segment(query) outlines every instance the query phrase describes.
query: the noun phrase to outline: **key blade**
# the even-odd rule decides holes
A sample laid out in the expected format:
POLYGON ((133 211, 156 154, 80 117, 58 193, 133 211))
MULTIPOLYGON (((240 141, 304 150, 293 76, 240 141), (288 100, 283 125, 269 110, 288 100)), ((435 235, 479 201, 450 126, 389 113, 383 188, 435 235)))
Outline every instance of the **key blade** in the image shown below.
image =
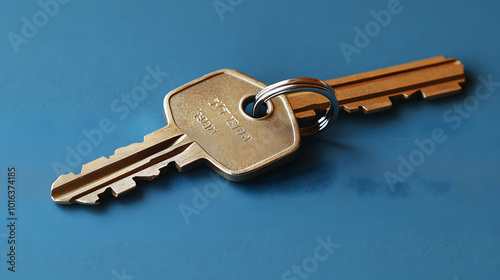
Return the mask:
POLYGON ((414 62, 356 75, 350 77, 331 80, 326 82, 334 85, 339 102, 339 106, 348 112, 353 112, 361 110, 366 113, 370 113, 390 108, 393 105, 389 98, 398 97, 402 97, 406 99, 420 91, 424 99, 441 97, 459 92, 461 89, 460 83, 465 82, 464 71, 462 63, 454 58, 446 59, 442 56, 428 59, 414 62))
MULTIPOLYGON (((461 62, 453 58, 447 59, 441 56, 368 72, 325 81, 334 88, 340 107, 349 113, 361 110, 366 114, 388 109, 392 106, 391 98, 401 97, 406 99, 419 92, 424 99, 432 99, 446 96, 460 92, 461 88, 460 84, 465 82, 464 68, 461 62)), ((320 95, 311 93, 295 93, 287 96, 297 116, 300 121, 316 115, 315 110, 326 110, 329 105, 329 100, 320 95)))
POLYGON ((158 176, 161 168, 165 167, 174 162, 178 165, 183 166, 188 162, 175 162, 180 160, 180 156, 194 144, 172 124, 145 136, 143 143, 135 143, 125 147, 117 149, 113 155, 108 158, 103 157, 83 165, 81 173, 77 174, 70 173, 65 175, 61 175, 52 185, 51 194, 53 201, 62 204, 80 203, 81 204, 99 204, 100 195, 110 191, 115 197, 132 189, 136 186, 136 180, 151 180, 158 176))
POLYGON ((296 155, 300 144, 300 131, 293 112, 285 96, 280 96, 269 102, 269 115, 259 119, 252 118, 245 113, 246 103, 250 103, 265 84, 234 70, 223 69, 206 75, 168 93, 164 100, 165 117, 167 121, 167 126, 146 136, 143 143, 138 143, 116 150, 115 154, 108 158, 103 157, 83 166, 81 173, 76 175, 72 173, 60 176, 52 186, 51 195, 55 202, 63 204, 77 203, 86 204, 98 204, 101 195, 111 193, 116 196, 134 188, 138 179, 151 180, 159 175, 161 169, 174 164, 180 172, 202 165, 208 166, 228 180, 239 181, 253 177, 290 160, 296 155))

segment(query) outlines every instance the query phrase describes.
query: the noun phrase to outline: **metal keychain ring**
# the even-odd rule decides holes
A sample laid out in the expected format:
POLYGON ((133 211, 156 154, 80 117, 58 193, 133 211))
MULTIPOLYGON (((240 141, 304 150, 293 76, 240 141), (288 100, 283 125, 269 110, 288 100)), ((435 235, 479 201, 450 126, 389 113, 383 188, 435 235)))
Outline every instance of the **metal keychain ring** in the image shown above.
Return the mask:
POLYGON ((262 90, 256 95, 253 110, 254 116, 261 117, 260 111, 264 104, 273 98, 283 94, 287 94, 297 92, 312 92, 320 94, 329 99, 330 105, 325 114, 325 115, 320 118, 312 125, 301 127, 299 122, 299 127, 301 136, 309 136, 317 133, 326 128, 329 123, 334 121, 337 119, 339 112, 339 106, 334 91, 331 86, 324 82, 324 81, 312 78, 296 78, 282 81, 268 86, 262 90))

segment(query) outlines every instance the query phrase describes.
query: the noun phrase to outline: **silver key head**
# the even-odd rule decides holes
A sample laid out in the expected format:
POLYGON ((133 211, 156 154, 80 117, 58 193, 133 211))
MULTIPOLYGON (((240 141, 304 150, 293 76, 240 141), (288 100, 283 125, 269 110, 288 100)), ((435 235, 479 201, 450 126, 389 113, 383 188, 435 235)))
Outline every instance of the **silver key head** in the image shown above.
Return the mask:
POLYGON ((237 71, 229 69, 222 69, 206 75, 168 93, 164 100, 164 113, 167 123, 175 123, 190 139, 198 144, 207 153, 202 156, 208 165, 225 178, 234 181, 244 180, 259 174, 290 160, 295 156, 300 144, 300 134, 297 122, 292 109, 285 96, 276 97, 268 103, 268 115, 258 119, 251 117, 245 113, 245 106, 253 101, 256 94, 267 85, 237 71))

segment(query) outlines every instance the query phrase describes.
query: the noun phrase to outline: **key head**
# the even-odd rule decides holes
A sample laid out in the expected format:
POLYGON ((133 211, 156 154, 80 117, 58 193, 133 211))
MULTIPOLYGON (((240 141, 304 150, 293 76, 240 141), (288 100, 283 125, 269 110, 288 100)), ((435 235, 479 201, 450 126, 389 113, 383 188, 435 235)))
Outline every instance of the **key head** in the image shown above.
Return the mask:
MULTIPOLYGON (((221 175, 227 179, 235 181, 245 180, 266 171, 290 160, 295 156, 300 144, 300 132, 292 109, 285 96, 274 98, 268 105, 268 114, 264 117, 256 119, 246 114, 244 109, 247 104, 253 101, 254 96, 267 85, 237 71, 229 69, 222 69, 206 75, 168 93, 164 100, 164 112, 167 123, 175 123, 191 140, 199 145, 202 151, 199 155, 203 163, 208 165, 221 175)), ((197 160, 185 167, 191 167, 201 160, 197 160)))

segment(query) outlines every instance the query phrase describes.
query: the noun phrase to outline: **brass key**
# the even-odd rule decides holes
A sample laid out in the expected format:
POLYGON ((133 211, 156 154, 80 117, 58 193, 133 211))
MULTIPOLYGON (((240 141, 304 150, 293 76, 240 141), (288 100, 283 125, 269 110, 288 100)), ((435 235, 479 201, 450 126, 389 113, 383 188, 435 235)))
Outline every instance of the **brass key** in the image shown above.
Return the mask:
MULTIPOLYGON (((307 92, 302 92, 274 98, 270 101, 267 116, 258 119, 248 116, 243 110, 266 85, 235 70, 223 69, 209 74, 176 89, 167 94, 164 101, 165 115, 168 125, 144 137, 144 142, 117 149, 110 158, 102 157, 83 166, 80 174, 61 175, 52 185, 51 196, 55 202, 65 204, 73 203, 94 204, 99 202, 100 196, 109 192, 117 196, 134 188, 137 180, 151 180, 159 175, 161 169, 175 165, 180 172, 203 164, 207 165, 229 180, 235 181, 248 179, 290 160, 295 156, 300 144, 299 122, 303 122, 328 108, 330 104, 323 96, 307 92)), ((426 99, 458 92, 464 79, 462 64, 457 60, 437 57, 411 63, 328 81, 334 89, 341 108, 349 112, 361 110, 367 113, 389 108, 391 104, 390 98, 400 96, 407 98, 420 90, 426 99)))
MULTIPOLYGON (((356 112, 360 110, 366 114, 388 109, 392 106, 391 98, 401 97, 406 99, 418 92, 422 93, 424 99, 432 99, 447 96, 458 92, 462 89, 459 84, 465 82, 463 63, 453 58, 446 59, 440 56, 368 72, 326 81, 335 91, 340 108, 349 113, 356 112)), ((316 116, 316 112, 326 110, 330 104, 329 100, 323 96, 308 92, 287 94, 287 96, 299 122, 304 122, 316 116)))
POLYGON ((165 115, 168 125, 144 137, 144 142, 130 145, 116 150, 110 158, 102 157, 83 166, 81 173, 76 175, 72 173, 60 176, 52 185, 51 196, 55 202, 63 204, 75 203, 90 204, 98 204, 101 195, 110 191, 115 197, 134 188, 136 184, 135 180, 152 180, 160 174, 160 169, 173 165, 181 172, 202 164, 208 165, 227 179, 237 181, 249 178, 291 159, 299 147, 300 137, 297 123, 292 109, 284 96, 274 99, 269 109, 271 113, 266 118, 256 119, 249 116, 243 111, 246 104, 252 102, 255 94, 267 85, 250 77, 233 70, 223 69, 204 76, 172 91, 165 98, 165 115))

